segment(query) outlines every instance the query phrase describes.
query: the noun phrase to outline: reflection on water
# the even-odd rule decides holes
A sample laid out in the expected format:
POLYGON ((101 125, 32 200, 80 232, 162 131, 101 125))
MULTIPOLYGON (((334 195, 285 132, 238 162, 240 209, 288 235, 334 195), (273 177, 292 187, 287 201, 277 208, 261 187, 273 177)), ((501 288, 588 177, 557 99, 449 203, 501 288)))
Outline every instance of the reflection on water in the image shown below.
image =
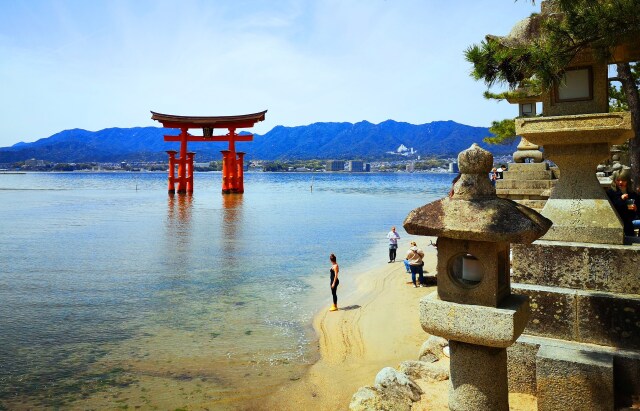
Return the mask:
POLYGON ((239 257, 238 248, 238 244, 244 236, 243 207, 244 194, 226 194, 222 196, 222 251, 225 264, 233 264, 239 257))
POLYGON ((184 194, 168 194, 168 220, 173 221, 177 218, 178 226, 184 225, 188 225, 189 221, 191 217, 193 197, 192 195, 184 194))
POLYGON ((168 194, 168 209, 166 223, 166 250, 167 262, 172 268, 174 272, 178 272, 188 263, 190 244, 191 246, 191 219, 193 196, 188 194, 168 194))

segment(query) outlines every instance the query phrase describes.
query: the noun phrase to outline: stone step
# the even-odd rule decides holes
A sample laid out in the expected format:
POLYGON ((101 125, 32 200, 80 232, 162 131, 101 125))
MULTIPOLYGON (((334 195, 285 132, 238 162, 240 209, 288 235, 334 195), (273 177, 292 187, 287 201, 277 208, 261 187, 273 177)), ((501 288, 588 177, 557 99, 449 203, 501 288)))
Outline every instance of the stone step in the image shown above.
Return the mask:
POLYGON ((537 410, 542 411, 555 411, 569 408, 576 411, 585 410, 614 411, 614 385, 613 356, 607 353, 597 352, 585 352, 581 350, 550 346, 541 346, 536 357, 537 410))
POLYGON ((519 180, 523 181, 532 180, 553 180, 553 174, 551 170, 545 170, 537 171, 539 170, 523 171, 510 171, 512 170, 503 172, 503 179, 508 180, 519 180))
MULTIPOLYGON (((537 395, 536 369, 538 352, 541 347, 557 347, 577 351, 581 351, 588 354, 613 356, 613 377, 616 402, 619 406, 631 406, 632 397, 640 395, 640 351, 632 350, 623 350, 611 347, 579 343, 557 339, 522 334, 518 339, 516 343, 507 349, 508 367, 509 391, 537 395)), ((559 409, 567 409, 566 406, 559 409)))
POLYGON ((548 163, 544 162, 540 163, 508 163, 508 172, 518 172, 539 171, 544 171, 549 170, 548 163))
POLYGON ((502 194, 498 197, 510 199, 514 201, 518 202, 522 200, 538 200, 546 202, 549 198, 546 196, 539 195, 542 193, 538 193, 538 195, 515 195, 509 194, 508 195, 502 194))
POLYGON ((534 189, 496 189, 496 194, 499 196, 508 198, 512 195, 530 196, 531 195, 546 196, 550 196, 551 189, 546 190, 534 189))
POLYGON ((522 189, 549 190, 555 186, 557 180, 514 180, 505 179, 501 180, 496 180, 496 189, 509 189, 507 190, 516 189, 514 190, 522 189))
POLYGON ((531 316, 524 332, 533 335, 615 347, 636 350, 640 349, 640 295, 620 294, 584 291, 567 288, 551 287, 513 283, 512 290, 513 294, 525 295, 530 298, 531 316))
POLYGON ((517 283, 563 287, 584 290, 612 292, 631 294, 640 294, 640 281, 638 281, 638 267, 640 267, 640 248, 631 246, 577 243, 565 243, 539 240, 530 245, 512 244, 512 282, 517 283))

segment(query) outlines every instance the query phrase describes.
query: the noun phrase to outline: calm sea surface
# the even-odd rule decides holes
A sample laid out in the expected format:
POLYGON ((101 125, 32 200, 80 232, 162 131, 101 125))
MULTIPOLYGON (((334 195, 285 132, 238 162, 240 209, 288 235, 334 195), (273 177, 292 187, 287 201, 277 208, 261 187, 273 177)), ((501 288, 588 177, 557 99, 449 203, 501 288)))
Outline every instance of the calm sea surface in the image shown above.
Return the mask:
POLYGON ((315 359, 317 344, 310 324, 315 311, 330 304, 328 253, 336 253, 341 267, 341 287, 349 285, 349 275, 386 261, 386 234, 392 224, 399 227, 410 210, 447 194, 453 174, 372 173, 368 174, 246 173, 244 195, 222 195, 220 173, 196 173, 194 196, 167 196, 165 173, 32 173, 0 175, 0 409, 56 408, 97 409, 237 408, 290 379, 298 379, 315 359))

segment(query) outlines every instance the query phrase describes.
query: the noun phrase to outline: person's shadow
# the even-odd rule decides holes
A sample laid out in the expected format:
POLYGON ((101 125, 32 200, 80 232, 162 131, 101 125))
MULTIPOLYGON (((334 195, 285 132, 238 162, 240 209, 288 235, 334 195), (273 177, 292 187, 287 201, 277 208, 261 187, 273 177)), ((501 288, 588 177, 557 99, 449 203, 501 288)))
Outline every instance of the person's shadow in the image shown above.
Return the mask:
POLYGON ((344 307, 338 309, 344 311, 358 309, 362 307, 359 305, 352 305, 344 307))

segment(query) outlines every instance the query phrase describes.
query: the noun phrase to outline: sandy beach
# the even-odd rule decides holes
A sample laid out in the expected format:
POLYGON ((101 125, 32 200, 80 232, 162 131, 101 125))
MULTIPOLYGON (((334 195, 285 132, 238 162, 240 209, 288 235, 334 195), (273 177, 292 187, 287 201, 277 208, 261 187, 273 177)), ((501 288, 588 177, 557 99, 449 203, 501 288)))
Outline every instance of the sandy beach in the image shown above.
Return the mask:
MULTIPOLYGON (((376 374, 383 368, 390 366, 397 369, 400 362, 407 360, 416 360, 422 343, 430 336, 422 330, 419 320, 419 300, 437 287, 414 288, 402 262, 405 251, 400 245, 397 262, 390 264, 382 263, 374 269, 359 274, 353 279, 342 279, 353 282, 349 292, 339 293, 339 311, 329 312, 328 307, 317 314, 314 320, 314 327, 318 335, 320 359, 310 367, 306 375, 279 388, 275 393, 253 405, 250 409, 271 410, 347 410, 353 393, 361 386, 373 385, 376 374)), ((413 410, 447 410, 448 381, 435 382, 420 380, 419 384, 425 392, 420 401, 413 406, 413 410)), ((429 238, 402 238, 405 244, 414 239, 425 252, 425 270, 432 276, 436 271, 436 249, 429 246, 429 238)), ((521 411, 536 409, 535 398, 527 395, 511 394, 510 399, 511 409, 521 411)))
MULTIPOLYGON (((352 283, 345 293, 338 292, 340 309, 336 312, 329 312, 328 307, 317 314, 314 320, 314 326, 319 338, 320 359, 312 366, 304 377, 282 387, 270 397, 255 406, 259 409, 304 410, 332 410, 347 409, 353 393, 361 386, 372 385, 376 374, 383 368, 388 366, 397 367, 400 361, 417 358, 419 349, 428 336, 421 328, 418 315, 418 303, 420 298, 435 290, 435 287, 415 288, 410 284, 411 276, 407 274, 402 260, 406 246, 411 239, 403 238, 403 245, 399 246, 397 262, 389 264, 382 262, 375 269, 358 274, 354 279, 341 279, 341 287, 343 282, 352 283)), ((436 263, 436 249, 428 246, 428 239, 420 238, 417 243, 425 252, 425 270, 431 274, 435 273, 436 263)), ((444 402, 432 409, 446 409, 446 394, 444 402)), ((446 381, 439 383, 441 390, 446 393, 447 385, 446 381)))

